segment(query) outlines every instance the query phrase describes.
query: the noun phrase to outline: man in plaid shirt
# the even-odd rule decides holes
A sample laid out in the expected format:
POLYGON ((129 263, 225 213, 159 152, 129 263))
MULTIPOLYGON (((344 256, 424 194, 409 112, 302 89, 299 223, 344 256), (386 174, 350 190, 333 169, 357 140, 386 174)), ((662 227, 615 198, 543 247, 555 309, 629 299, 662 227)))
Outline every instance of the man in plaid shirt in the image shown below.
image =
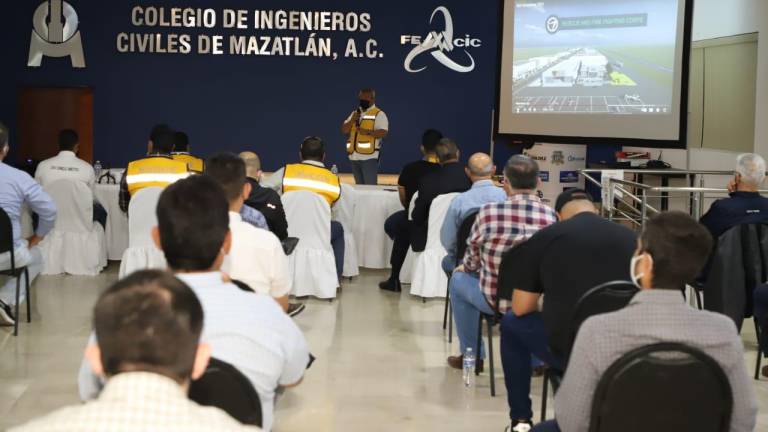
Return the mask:
MULTIPOLYGON (((526 240, 541 229, 557 221, 556 212, 541 202, 535 191, 540 184, 538 163, 526 156, 518 155, 511 157, 505 168, 505 189, 509 197, 505 202, 488 204, 481 208, 471 231, 463 264, 456 268, 449 284, 450 296, 462 355, 449 357, 447 361, 450 366, 457 369, 462 369, 463 354, 467 347, 475 348, 480 313, 494 314, 493 308, 496 303, 497 282, 502 256, 504 252, 526 240)), ((479 372, 483 370, 484 350, 482 344, 476 366, 479 372)), ((510 310, 512 304, 501 299, 498 312, 504 313, 510 310)))

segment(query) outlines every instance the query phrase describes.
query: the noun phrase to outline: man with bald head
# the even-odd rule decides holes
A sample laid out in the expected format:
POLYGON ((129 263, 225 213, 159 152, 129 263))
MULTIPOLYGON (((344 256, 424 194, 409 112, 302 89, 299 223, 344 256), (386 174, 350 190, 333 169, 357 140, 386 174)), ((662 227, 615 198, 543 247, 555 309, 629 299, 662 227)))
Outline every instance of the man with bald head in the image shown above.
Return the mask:
POLYGON ((604 283, 617 280, 631 280, 629 272, 631 258, 637 245, 635 234, 629 229, 599 216, 589 195, 581 189, 571 189, 561 194, 556 201, 555 209, 560 222, 539 231, 524 243, 508 252, 514 255, 509 265, 503 268, 501 277, 514 288, 511 311, 504 316, 501 325, 501 352, 507 390, 511 424, 507 430, 513 432, 528 431, 532 422, 532 409, 529 395, 532 372, 530 359, 532 354, 552 368, 562 371, 571 348, 570 321, 576 301, 590 289, 604 283), (544 295, 543 308, 539 311, 539 299, 544 295))
POLYGON ((506 198, 506 194, 503 189, 494 185, 492 178, 496 171, 496 167, 490 157, 484 153, 475 153, 470 157, 464 171, 473 184, 470 190, 462 193, 453 200, 449 208, 441 230, 441 242, 448 253, 443 261, 443 269, 450 274, 457 265, 457 234, 464 220, 469 216, 475 213, 484 205, 490 203, 503 202, 506 198))
POLYGON ((246 151, 239 154, 240 158, 245 162, 246 168, 247 181, 251 186, 251 192, 244 204, 259 211, 264 215, 270 231, 274 234, 282 241, 288 237, 288 226, 285 212, 279 195, 275 190, 263 187, 260 183, 262 172, 260 158, 255 152, 246 151))

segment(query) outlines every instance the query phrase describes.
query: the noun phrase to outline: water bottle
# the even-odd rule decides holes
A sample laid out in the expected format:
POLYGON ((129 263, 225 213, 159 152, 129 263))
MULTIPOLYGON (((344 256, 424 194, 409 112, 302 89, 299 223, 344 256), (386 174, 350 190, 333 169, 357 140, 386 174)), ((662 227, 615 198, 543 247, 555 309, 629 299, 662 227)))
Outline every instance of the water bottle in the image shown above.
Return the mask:
POLYGON ((472 387, 474 385, 475 373, 476 358, 472 348, 467 348, 463 356, 463 382, 465 387, 468 388, 472 387))
POLYGON ((338 168, 336 164, 333 164, 331 168, 331 171, 332 173, 337 175, 339 172, 338 168))
POLYGON ((94 164, 93 169, 94 167, 94 171, 97 181, 101 177, 102 171, 102 165, 100 161, 98 159, 94 164))

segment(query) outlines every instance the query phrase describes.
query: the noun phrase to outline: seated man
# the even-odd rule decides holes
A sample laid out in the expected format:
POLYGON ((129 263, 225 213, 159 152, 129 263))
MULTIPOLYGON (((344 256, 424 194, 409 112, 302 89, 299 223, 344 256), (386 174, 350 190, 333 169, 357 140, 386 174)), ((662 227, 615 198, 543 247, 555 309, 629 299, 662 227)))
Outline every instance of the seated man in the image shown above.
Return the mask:
POLYGON ((424 250, 427 242, 428 225, 430 208, 433 201, 439 195, 457 192, 466 192, 472 185, 460 161, 460 150, 455 142, 444 137, 436 147, 436 152, 441 168, 437 171, 428 174, 421 178, 418 189, 418 196, 415 201, 412 213, 411 246, 414 251, 419 252, 424 250))
POLYGON ((175 134, 167 125, 157 125, 152 130, 148 144, 147 157, 129 163, 121 179, 119 195, 119 205, 122 211, 127 213, 131 197, 141 189, 155 186, 164 187, 178 180, 189 176, 189 171, 186 163, 173 160, 170 155, 175 145, 175 134))
POLYGON ((87 404, 64 408, 13 430, 18 432, 55 431, 155 430, 224 431, 259 431, 256 427, 242 425, 218 408, 200 406, 188 399, 187 394, 190 382, 202 376, 206 369, 211 354, 210 347, 200 340, 204 317, 200 302, 187 285, 164 271, 147 270, 137 272, 115 283, 100 296, 94 308, 93 324, 98 342, 88 346, 85 356, 93 373, 106 378, 106 385, 99 398, 87 404))
MULTIPOLYGON (((518 155, 510 158, 505 168, 506 181, 504 187, 509 197, 505 202, 487 204, 480 209, 468 240, 468 246, 462 264, 455 269, 449 283, 450 297, 462 354, 447 358, 449 366, 458 369, 462 369, 463 354, 467 347, 476 348, 480 313, 493 314, 497 303, 497 280, 502 256, 505 251, 522 243, 541 229, 555 222, 557 217, 554 211, 543 203, 535 193, 540 181, 538 164, 528 156, 518 155)), ((484 350, 482 344, 477 359, 477 370, 483 371, 484 350)), ((499 300, 498 312, 505 313, 509 311, 511 305, 505 300, 499 300)))
MULTIPOLYGON (((319 194, 328 202, 331 207, 337 202, 341 195, 341 183, 338 176, 325 167, 324 163, 326 155, 321 137, 306 137, 300 148, 301 163, 287 165, 276 172, 263 182, 263 186, 276 190, 281 194, 293 191, 306 190, 319 194)), ((345 244, 344 239, 344 231, 340 222, 331 220, 331 245, 333 249, 335 259, 337 274, 340 278, 343 270, 345 244)))
POLYGON ((736 174, 729 184, 730 197, 716 201, 712 205, 707 213, 701 218, 701 222, 710 232, 715 240, 731 228, 735 226, 745 224, 768 223, 768 198, 762 197, 758 192, 765 178, 766 166, 765 160, 759 154, 742 154, 737 157, 736 174))
MULTIPOLYGON (((56 156, 42 161, 38 166, 35 173, 35 180, 44 188, 58 180, 69 180, 81 182, 93 191, 97 180, 92 166, 77 157, 79 150, 79 136, 75 130, 66 129, 59 132, 58 138, 60 153, 56 156)), ((104 208, 94 198, 93 213, 93 220, 105 227, 107 214, 104 208)))
MULTIPOLYGON (((276 389, 298 386, 309 363, 309 354, 305 338, 295 323, 271 297, 244 290, 226 281, 220 269, 225 257, 231 251, 232 237, 229 227, 229 205, 220 186, 208 176, 193 176, 170 185, 162 194, 157 207, 158 227, 153 230, 153 237, 158 247, 163 251, 170 269, 177 277, 190 286, 202 304, 206 316, 202 340, 210 345, 213 357, 231 364, 247 376, 258 392, 262 406, 264 431, 272 430, 273 410, 276 389)), ((100 385, 87 367, 81 367, 80 382, 80 395, 85 401, 97 396, 100 385)))
MULTIPOLYGON (((0 123, 0 206, 7 214, 11 222, 13 234, 14 257, 16 267, 27 266, 30 280, 30 285, 43 268, 43 258, 40 250, 37 246, 46 234, 54 228, 57 211, 55 204, 36 182, 26 173, 7 165, 4 161, 10 151, 9 142, 9 130, 4 124, 0 123), (27 239, 21 239, 21 222, 23 207, 25 203, 29 205, 30 210, 38 215, 38 224, 34 235, 27 239)), ((16 278, 9 278, 0 289, 0 324, 13 325, 16 318, 13 312, 13 307, 17 305, 15 296, 16 290, 16 278)), ((7 270, 11 268, 11 252, 0 253, 0 270, 7 270)), ((21 280, 19 303, 25 300, 24 280, 21 280)))
POLYGON ((532 430, 539 431, 556 431, 560 429, 570 432, 585 432, 589 430, 593 396, 597 385, 607 368, 625 354, 637 348, 661 342, 682 343, 702 351, 717 361, 729 380, 733 398, 730 432, 746 432, 755 430, 757 410, 755 390, 745 367, 743 344, 733 321, 724 315, 690 308, 681 294, 681 289, 695 278, 704 265, 711 250, 712 240, 707 230, 687 215, 679 212, 667 212, 655 216, 647 223, 639 241, 637 251, 630 264, 631 279, 642 289, 623 310, 595 316, 584 321, 577 336, 562 385, 556 396, 556 422, 543 423, 532 430))
POLYGON ((555 209, 561 222, 540 230, 516 250, 515 259, 503 270, 504 280, 514 288, 511 313, 505 315, 501 323, 501 351, 511 419, 510 431, 517 432, 530 430, 533 416, 530 397, 531 376, 530 359, 532 354, 552 368, 563 371, 571 343, 570 328, 574 305, 587 291, 603 283, 619 280, 629 280, 629 263, 636 247, 636 235, 629 229, 599 216, 588 194, 584 190, 572 189, 563 193, 557 198, 555 209), (540 313, 538 305, 542 294, 545 302, 540 313))
POLYGON ((457 237, 459 229, 466 218, 473 213, 477 212, 484 204, 503 202, 506 198, 506 194, 503 189, 494 185, 492 178, 496 171, 496 167, 490 157, 483 153, 476 153, 470 157, 465 171, 472 183, 471 189, 457 196, 451 203, 441 230, 441 242, 448 253, 443 260, 443 268, 446 273, 452 273, 457 264, 457 237))
POLYGON ((281 240, 285 240, 288 236, 288 226, 285 212, 279 194, 272 189, 262 187, 259 182, 262 176, 261 163, 259 156, 255 153, 251 152, 242 152, 239 156, 244 160, 246 167, 247 182, 251 185, 251 194, 246 198, 245 205, 255 209, 263 214, 266 220, 269 230, 281 240))
POLYGON ((177 131, 175 134, 175 143, 173 152, 171 154, 172 159, 186 163, 190 172, 200 173, 204 171, 204 163, 203 159, 191 155, 190 151, 189 138, 187 134, 183 132, 177 131))
POLYGON ((206 163, 205 174, 215 180, 223 188, 229 203, 229 228, 232 235, 232 244, 230 253, 225 259, 222 270, 234 279, 242 282, 255 291, 273 297, 287 312, 291 287, 291 280, 288 270, 288 260, 277 237, 269 231, 256 228, 242 220, 240 213, 244 200, 250 194, 250 184, 246 182, 245 167, 244 161, 234 154, 222 153, 212 156, 206 163))

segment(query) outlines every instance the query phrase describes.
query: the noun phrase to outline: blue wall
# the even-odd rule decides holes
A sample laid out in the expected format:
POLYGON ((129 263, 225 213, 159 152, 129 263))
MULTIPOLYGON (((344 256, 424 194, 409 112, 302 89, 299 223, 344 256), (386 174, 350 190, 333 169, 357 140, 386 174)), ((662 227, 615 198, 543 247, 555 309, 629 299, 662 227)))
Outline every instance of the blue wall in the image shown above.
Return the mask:
MULTIPOLYGON (((18 89, 25 86, 88 86, 95 92, 94 157, 115 167, 143 155, 149 126, 162 121, 189 133, 194 152, 204 156, 217 151, 257 150, 268 170, 297 157, 298 145, 304 136, 318 135, 326 139, 329 163, 338 163, 342 170, 349 169, 339 125, 357 103, 356 90, 366 85, 377 88, 379 106, 387 111, 391 124, 390 134, 384 145, 382 172, 398 172, 403 163, 418 157, 417 147, 423 128, 436 127, 457 140, 465 153, 489 149, 491 111, 494 103, 498 25, 497 0, 466 1, 452 0, 362 2, 338 0, 223 0, 132 1, 112 0, 70 0, 79 16, 87 69, 71 69, 69 59, 44 58, 42 68, 26 67, 33 13, 40 2, 24 0, 5 5, 0 35, 3 49, 0 70, 0 119, 15 126, 18 89), (318 33, 333 38, 334 50, 343 54, 347 38, 356 38, 360 46, 369 38, 375 38, 383 59, 325 59, 290 57, 254 57, 197 55, 119 54, 116 48, 116 35, 121 32, 195 33, 199 30, 179 29, 135 28, 131 23, 131 8, 137 6, 212 7, 220 14, 223 8, 345 11, 370 12, 373 21, 370 33, 318 33), (415 63, 429 68, 418 74, 407 73, 402 63, 413 45, 400 45, 401 35, 427 36, 429 30, 444 30, 441 17, 430 27, 429 16, 438 5, 446 6, 453 16, 456 39, 468 34, 482 41, 482 46, 468 50, 476 61, 475 71, 460 74, 444 67, 426 53, 415 63)), ((273 30, 262 34, 309 36, 307 33, 273 30)), ((450 54, 462 63, 467 60, 462 48, 450 54)), ((217 28, 202 33, 230 35, 233 31, 217 28)), ((254 29, 243 34, 260 33, 254 29)))

